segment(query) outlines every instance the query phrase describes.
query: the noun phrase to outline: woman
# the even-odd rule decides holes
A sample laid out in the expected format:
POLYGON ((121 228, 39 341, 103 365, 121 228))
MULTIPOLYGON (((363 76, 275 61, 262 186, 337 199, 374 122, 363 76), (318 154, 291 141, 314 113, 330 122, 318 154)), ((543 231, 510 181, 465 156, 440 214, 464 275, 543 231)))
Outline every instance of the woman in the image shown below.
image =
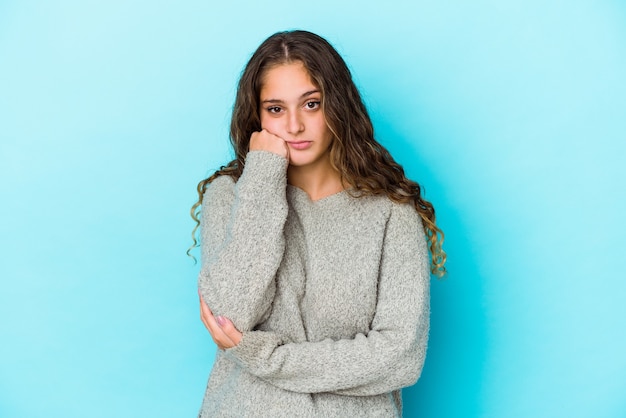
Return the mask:
POLYGON ((429 248, 432 258, 431 273, 444 274, 445 253, 440 249, 443 237, 436 225, 433 206, 421 197, 419 186, 405 177, 403 170, 374 138, 372 124, 344 61, 326 40, 306 31, 277 32, 261 44, 248 63, 240 79, 231 124, 231 139, 237 158, 198 185, 199 199, 191 213, 202 227, 202 267, 199 279, 201 318, 219 348, 199 416, 288 417, 328 417, 401 416, 400 388, 413 384, 420 375, 426 351, 429 320, 429 248), (202 204, 201 222, 197 217, 202 204))

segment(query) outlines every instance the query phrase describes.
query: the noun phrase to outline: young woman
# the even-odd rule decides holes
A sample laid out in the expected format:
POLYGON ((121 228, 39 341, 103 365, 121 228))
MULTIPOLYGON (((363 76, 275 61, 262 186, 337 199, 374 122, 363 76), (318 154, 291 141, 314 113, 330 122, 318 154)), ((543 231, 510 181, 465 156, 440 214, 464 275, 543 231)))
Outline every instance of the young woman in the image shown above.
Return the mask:
POLYGON ((253 54, 240 79, 231 124, 231 140, 237 158, 198 185, 199 199, 191 213, 201 227, 202 267, 199 279, 201 318, 219 348, 201 409, 200 417, 364 417, 401 416, 400 388, 414 384, 420 374, 425 357, 429 325, 429 273, 445 274, 441 232, 436 226, 433 206, 422 198, 418 184, 406 178, 403 170, 374 138, 371 121, 344 61, 326 40, 307 31, 292 31, 273 34, 253 54))

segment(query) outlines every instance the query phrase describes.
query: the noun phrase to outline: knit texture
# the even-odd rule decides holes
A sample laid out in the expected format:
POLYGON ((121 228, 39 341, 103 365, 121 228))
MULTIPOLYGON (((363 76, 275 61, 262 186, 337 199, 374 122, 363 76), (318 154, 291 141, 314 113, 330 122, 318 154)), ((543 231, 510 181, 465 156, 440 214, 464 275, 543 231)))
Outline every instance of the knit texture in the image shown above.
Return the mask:
POLYGON ((313 202, 303 190, 286 184, 287 159, 269 152, 253 151, 248 154, 243 174, 236 183, 228 176, 220 176, 210 184, 204 196, 202 215, 202 266, 199 278, 200 292, 214 314, 228 317, 244 335, 237 347, 217 352, 199 417, 401 417, 400 388, 414 384, 421 373, 427 345, 429 321, 429 259, 420 217, 411 205, 394 203, 384 196, 352 197, 347 190, 313 202))

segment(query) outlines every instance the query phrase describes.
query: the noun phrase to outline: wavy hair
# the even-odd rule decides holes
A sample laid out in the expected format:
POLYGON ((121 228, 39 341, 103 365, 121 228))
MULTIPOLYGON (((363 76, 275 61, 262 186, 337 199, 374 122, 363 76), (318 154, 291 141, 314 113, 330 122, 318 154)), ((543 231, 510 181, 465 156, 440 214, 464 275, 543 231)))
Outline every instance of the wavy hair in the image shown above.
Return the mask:
POLYGON ((264 41, 254 53, 244 69, 239 82, 230 127, 230 139, 236 158, 197 185, 198 201, 191 207, 191 215, 196 224, 192 232, 193 243, 188 252, 199 244, 195 234, 200 224, 200 209, 207 186, 218 176, 229 175, 237 182, 243 171, 252 133, 261 130, 260 114, 260 93, 263 77, 269 69, 282 64, 301 62, 307 70, 314 83, 321 91, 323 113, 329 129, 334 136, 330 151, 331 164, 340 174, 342 183, 350 185, 355 197, 370 195, 385 195, 394 202, 412 204, 422 219, 431 257, 431 272, 440 277, 445 274, 446 255, 442 248, 444 234, 435 222, 435 211, 433 205, 423 198, 419 184, 407 178, 402 167, 395 161, 387 150, 374 139, 374 129, 368 113, 345 62, 335 49, 322 37, 307 31, 296 30, 276 33, 264 41))

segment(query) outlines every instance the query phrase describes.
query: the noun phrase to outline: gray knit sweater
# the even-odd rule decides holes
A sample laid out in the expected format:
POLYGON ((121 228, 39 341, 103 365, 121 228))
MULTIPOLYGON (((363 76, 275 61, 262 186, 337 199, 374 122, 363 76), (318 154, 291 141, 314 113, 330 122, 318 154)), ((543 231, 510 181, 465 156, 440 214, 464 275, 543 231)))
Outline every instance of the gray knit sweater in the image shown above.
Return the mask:
POLYGON ((394 203, 384 196, 354 198, 344 191, 313 202, 303 190, 286 184, 287 159, 266 151, 253 151, 248 154, 243 174, 236 183, 228 176, 217 177, 205 192, 202 215, 202 267, 199 279, 200 291, 214 314, 229 317, 244 336, 238 346, 218 353, 207 386, 199 417, 401 417, 400 388, 413 384, 420 375, 425 356, 429 322, 429 260, 420 217, 411 205, 394 203))

